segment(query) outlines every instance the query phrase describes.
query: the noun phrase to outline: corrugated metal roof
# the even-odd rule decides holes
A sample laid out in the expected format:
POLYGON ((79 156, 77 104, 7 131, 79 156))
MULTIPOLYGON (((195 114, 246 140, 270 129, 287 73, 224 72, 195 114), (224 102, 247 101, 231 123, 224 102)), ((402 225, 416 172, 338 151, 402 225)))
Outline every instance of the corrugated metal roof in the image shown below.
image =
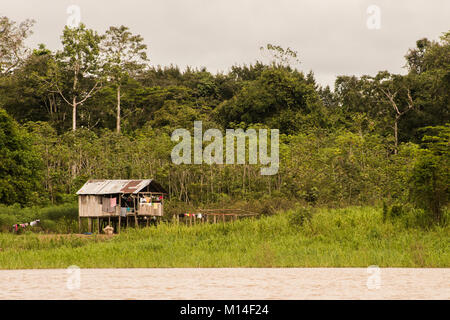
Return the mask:
POLYGON ((151 179, 147 179, 145 180, 91 180, 87 181, 81 189, 76 193, 79 195, 99 195, 121 193, 129 194, 131 193, 136 194, 143 189, 152 183, 152 189, 154 189, 158 192, 166 193, 164 189, 161 186, 151 179))

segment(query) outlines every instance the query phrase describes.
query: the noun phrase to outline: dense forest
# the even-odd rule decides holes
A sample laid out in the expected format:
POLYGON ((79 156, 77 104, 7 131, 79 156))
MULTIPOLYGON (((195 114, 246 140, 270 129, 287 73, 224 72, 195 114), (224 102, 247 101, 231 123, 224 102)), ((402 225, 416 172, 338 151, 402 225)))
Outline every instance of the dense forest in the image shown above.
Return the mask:
POLYGON ((316 206, 385 205, 394 213, 407 204, 419 209, 433 222, 441 222, 449 198, 450 80, 450 32, 444 32, 437 41, 421 39, 405 55, 405 75, 395 74, 383 70, 374 75, 357 76, 349 75, 338 76, 333 89, 316 84, 313 71, 300 71, 302 53, 269 44, 263 49, 273 56, 269 64, 258 61, 248 65, 233 65, 229 72, 213 74, 202 68, 181 70, 176 66, 152 66, 143 37, 131 33, 127 27, 110 27, 103 35, 81 24, 78 28, 64 28, 61 37, 61 50, 51 51, 43 43, 36 48, 27 48, 25 42, 33 30, 33 20, 17 22, 0 16, 0 203, 4 205, 37 206, 74 202, 76 191, 89 179, 109 179, 154 178, 170 192, 170 202, 193 205, 254 201, 275 207, 283 202, 300 202, 316 206), (179 128, 193 129, 193 121, 202 120, 204 128, 263 128, 280 130, 280 167, 276 175, 260 176, 260 165, 244 164, 176 165, 171 162, 171 150, 176 143, 170 140, 172 132, 179 128))

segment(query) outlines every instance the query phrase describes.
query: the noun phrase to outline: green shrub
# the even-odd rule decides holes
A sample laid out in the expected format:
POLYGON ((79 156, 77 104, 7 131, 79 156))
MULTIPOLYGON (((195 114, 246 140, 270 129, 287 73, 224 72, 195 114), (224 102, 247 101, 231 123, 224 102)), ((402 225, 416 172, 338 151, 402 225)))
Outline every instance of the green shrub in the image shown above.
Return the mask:
POLYGON ((307 189, 303 196, 304 200, 308 202, 309 203, 314 204, 317 202, 319 195, 319 191, 316 187, 312 187, 307 189))
POLYGON ((389 213, 389 209, 385 201, 383 201, 383 212, 382 210, 383 218, 383 222, 386 222, 388 218, 389 213))
POLYGON ((389 212, 389 216, 392 218, 398 218, 402 216, 404 214, 404 210, 402 205, 393 205, 390 210, 389 212))
MULTIPOLYGON (((390 221, 403 224, 407 228, 428 228, 432 226, 435 221, 433 215, 429 212, 422 208, 417 208, 410 204, 401 205, 399 204, 395 204, 389 210, 389 206, 383 206, 383 221, 389 220, 390 221)), ((441 221, 444 226, 447 220, 446 218, 447 214, 445 214, 441 221)))
POLYGON ((12 229, 12 225, 15 224, 15 220, 14 217, 3 213, 1 213, 0 216, 0 232, 4 232, 11 231, 12 229))
POLYGON ((424 149, 418 154, 417 161, 413 169, 410 179, 410 187, 409 194, 411 202, 428 213, 432 215, 435 223, 441 223, 443 218, 444 208, 448 205, 450 197, 450 152, 448 147, 450 139, 450 124, 445 126, 433 127, 427 127, 422 130, 428 130, 430 135, 426 134, 422 140, 424 149))
POLYGON ((306 223, 310 223, 313 215, 313 209, 308 207, 304 207, 296 209, 290 213, 289 220, 289 224, 294 227, 301 227, 306 223))
POLYGON ((61 219, 62 218, 77 219, 78 215, 78 206, 71 204, 64 204, 66 205, 55 206, 44 208, 38 211, 40 212, 39 216, 44 219, 55 220, 61 219))
POLYGON ((42 230, 47 231, 55 231, 57 226, 56 222, 51 220, 43 219, 40 224, 42 229, 42 230))

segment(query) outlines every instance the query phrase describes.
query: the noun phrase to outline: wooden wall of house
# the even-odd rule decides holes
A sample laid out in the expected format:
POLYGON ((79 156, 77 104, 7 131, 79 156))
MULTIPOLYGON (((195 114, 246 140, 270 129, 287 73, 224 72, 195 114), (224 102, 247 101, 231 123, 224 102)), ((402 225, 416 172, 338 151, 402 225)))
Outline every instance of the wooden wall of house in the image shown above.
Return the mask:
POLYGON ((105 212, 102 211, 101 196, 91 195, 80 195, 79 198, 79 216, 82 217, 100 217, 109 216, 109 214, 105 212))

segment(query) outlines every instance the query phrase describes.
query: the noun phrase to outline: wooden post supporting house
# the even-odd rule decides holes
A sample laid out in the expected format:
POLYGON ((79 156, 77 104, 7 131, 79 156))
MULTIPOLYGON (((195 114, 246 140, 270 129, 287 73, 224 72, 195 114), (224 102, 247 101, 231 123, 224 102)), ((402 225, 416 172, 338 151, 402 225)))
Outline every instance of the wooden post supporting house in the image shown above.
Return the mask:
POLYGON ((118 219, 119 223, 118 225, 118 229, 117 229, 119 234, 120 234, 121 226, 121 196, 119 196, 119 200, 118 203, 119 207, 118 211, 119 215, 118 219))
POLYGON ((136 200, 133 196, 133 206, 134 212, 135 224, 135 228, 138 228, 139 227, 138 222, 137 214, 136 209, 136 200))

